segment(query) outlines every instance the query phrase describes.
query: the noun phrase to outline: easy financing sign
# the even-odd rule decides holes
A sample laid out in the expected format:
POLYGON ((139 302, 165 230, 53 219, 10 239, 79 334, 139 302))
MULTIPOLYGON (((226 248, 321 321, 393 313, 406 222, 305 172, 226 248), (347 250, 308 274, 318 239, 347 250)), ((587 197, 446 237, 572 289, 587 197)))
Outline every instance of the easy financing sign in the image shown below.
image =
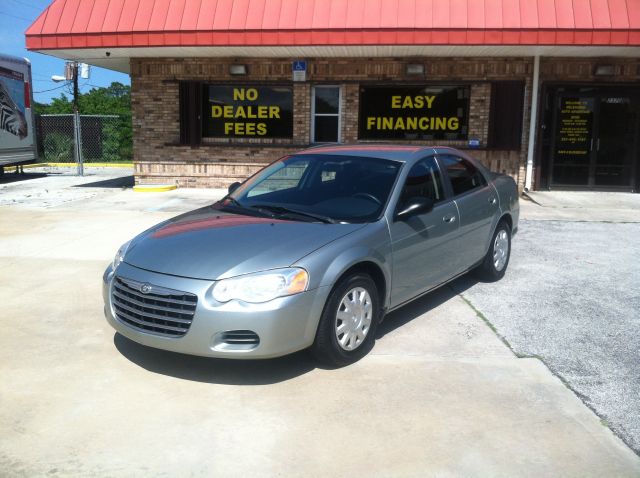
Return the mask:
POLYGON ((467 140, 468 132, 469 86, 449 86, 401 86, 397 87, 375 86, 361 88, 360 95, 359 138, 366 139, 419 140, 424 139, 455 140, 467 140))

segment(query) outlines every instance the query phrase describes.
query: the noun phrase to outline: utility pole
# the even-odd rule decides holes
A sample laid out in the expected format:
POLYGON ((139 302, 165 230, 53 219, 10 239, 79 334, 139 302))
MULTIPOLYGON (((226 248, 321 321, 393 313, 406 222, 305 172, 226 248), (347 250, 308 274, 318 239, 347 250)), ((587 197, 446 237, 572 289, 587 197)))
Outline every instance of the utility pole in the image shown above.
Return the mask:
POLYGON ((82 139, 81 134, 80 119, 78 107, 78 98, 79 94, 78 85, 78 62, 74 60, 73 65, 73 111, 74 117, 73 121, 74 127, 74 154, 77 165, 77 174, 83 177, 82 139))
POLYGON ((83 176, 83 166, 82 143, 81 127, 78 103, 79 95, 78 78, 79 68, 79 64, 76 60, 72 62, 66 62, 65 67, 64 76, 54 75, 51 78, 53 82, 73 81, 73 115, 74 145, 73 152, 74 160, 77 165, 77 173, 79 176, 83 176))

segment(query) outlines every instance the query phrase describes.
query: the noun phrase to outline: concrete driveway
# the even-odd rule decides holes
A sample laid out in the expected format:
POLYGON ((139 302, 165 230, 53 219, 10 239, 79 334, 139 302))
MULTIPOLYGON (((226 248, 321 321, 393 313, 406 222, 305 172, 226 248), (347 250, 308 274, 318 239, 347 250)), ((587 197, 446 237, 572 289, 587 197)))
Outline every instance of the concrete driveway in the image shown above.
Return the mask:
MULTIPOLYGON (((639 476, 640 459, 612 433, 586 406, 535 358, 518 359, 459 295, 446 287, 392 314, 381 328, 374 352, 356 364, 339 370, 318 369, 305 353, 270 361, 237 362, 191 357, 144 348, 114 333, 103 318, 100 288, 101 273, 121 242, 150 225, 186 209, 212 201, 219 192, 196 191, 144 194, 108 185, 117 183, 118 178, 90 177, 78 182, 108 182, 91 190, 92 196, 60 201, 76 194, 77 183, 60 186, 57 178, 43 177, 27 186, 55 191, 56 204, 25 198, 0 207, 0 335, 2 342, 0 349, 0 469, 11 476, 55 475, 68 476, 216 476, 639 476)), ((24 181, 0 186, 0 201, 20 196, 24 181)))

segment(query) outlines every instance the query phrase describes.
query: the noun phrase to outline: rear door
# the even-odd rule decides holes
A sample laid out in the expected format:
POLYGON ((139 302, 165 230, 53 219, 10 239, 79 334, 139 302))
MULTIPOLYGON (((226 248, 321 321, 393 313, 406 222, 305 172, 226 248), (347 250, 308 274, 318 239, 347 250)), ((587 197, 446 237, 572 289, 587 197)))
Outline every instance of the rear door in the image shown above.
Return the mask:
POLYGON ((390 225, 393 255, 393 272, 391 296, 391 306, 394 307, 438 285, 449 278, 455 273, 452 269, 456 252, 454 242, 458 227, 459 219, 456 204, 447 196, 442 173, 432 155, 419 161, 412 166, 405 180, 395 211, 399 210, 407 200, 413 197, 430 197, 435 203, 433 210, 427 213, 416 215, 403 220, 393 220, 390 225))
POLYGON ((459 232, 456 238, 457 253, 456 257, 458 272, 462 272, 481 260, 486 253, 491 236, 495 217, 499 212, 498 198, 494 188, 489 184, 480 170, 470 161, 454 154, 441 154, 436 157, 444 172, 460 216, 459 232))

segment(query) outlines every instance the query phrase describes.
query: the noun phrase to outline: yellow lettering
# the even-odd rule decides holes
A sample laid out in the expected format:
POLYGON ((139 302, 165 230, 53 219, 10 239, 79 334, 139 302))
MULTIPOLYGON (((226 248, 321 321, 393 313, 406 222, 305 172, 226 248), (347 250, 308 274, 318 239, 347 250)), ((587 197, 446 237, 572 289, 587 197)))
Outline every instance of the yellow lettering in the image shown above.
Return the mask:
POLYGON ((450 117, 448 121, 448 129, 451 130, 457 130, 459 127, 459 122, 458 118, 454 117, 450 117))
POLYGON ((266 124, 264 123, 258 123, 257 126, 257 135, 263 136, 266 135, 267 131, 266 124))
POLYGON ((417 117, 409 117, 411 118, 406 118, 406 129, 409 130, 413 130, 417 129, 418 119, 417 117))
POLYGON ((437 129, 435 130, 442 129, 446 129, 446 118, 442 117, 437 117, 439 118, 435 118, 435 127, 432 129, 437 129))
POLYGON ((421 117, 419 120, 419 128, 422 130, 428 130, 429 128, 429 118, 427 117, 421 117))
POLYGON ((403 102, 402 107, 405 108, 413 108, 412 98, 410 96, 406 96, 403 102))
POLYGON ((257 89, 253 88, 249 88, 246 92, 246 99, 252 101, 256 100, 258 97, 258 93, 257 89))
POLYGON ((382 127, 379 129, 393 129, 393 118, 391 117, 383 117, 382 120, 382 127))
POLYGON ((424 107, 424 103, 423 96, 416 96, 414 100, 414 108, 422 108, 424 107))
POLYGON ((224 106, 223 109, 224 111, 223 116, 226 118, 232 118, 234 117, 233 110, 233 106, 229 106, 231 105, 227 106, 224 106))
POLYGON ((427 104, 427 108, 430 109, 432 106, 434 99, 435 101, 435 96, 426 96, 424 97, 425 99, 427 104))
POLYGON ((243 106, 237 106, 235 112, 235 117, 238 118, 246 118, 245 110, 243 106))
POLYGON ((397 130, 404 130, 405 128, 404 121, 402 117, 398 117, 394 126, 394 129, 397 130))
POLYGON ((224 126, 225 131, 225 135, 226 135, 230 134, 233 128, 234 123, 225 123, 224 126))
POLYGON ((268 107, 266 106, 259 106, 258 109, 258 118, 265 119, 263 118, 268 118, 268 107))
POLYGON ((244 130, 245 124, 243 123, 234 123, 234 131, 235 135, 244 135, 245 133, 245 128, 244 130))
POLYGON ((391 106, 394 110, 395 109, 401 108, 401 96, 392 96, 391 99, 391 106))
POLYGON ((280 118, 280 107, 278 106, 269 106, 269 118, 280 118))
POLYGON ((244 88, 239 88, 241 89, 235 88, 233 90, 233 97, 234 101, 243 100, 245 99, 245 92, 244 88))
POLYGON ((368 130, 372 129, 376 122, 376 118, 374 117, 367 117, 367 130, 368 130))
POLYGON ((222 116, 222 107, 218 105, 213 105, 212 108, 212 117, 214 118, 218 118, 222 116))

